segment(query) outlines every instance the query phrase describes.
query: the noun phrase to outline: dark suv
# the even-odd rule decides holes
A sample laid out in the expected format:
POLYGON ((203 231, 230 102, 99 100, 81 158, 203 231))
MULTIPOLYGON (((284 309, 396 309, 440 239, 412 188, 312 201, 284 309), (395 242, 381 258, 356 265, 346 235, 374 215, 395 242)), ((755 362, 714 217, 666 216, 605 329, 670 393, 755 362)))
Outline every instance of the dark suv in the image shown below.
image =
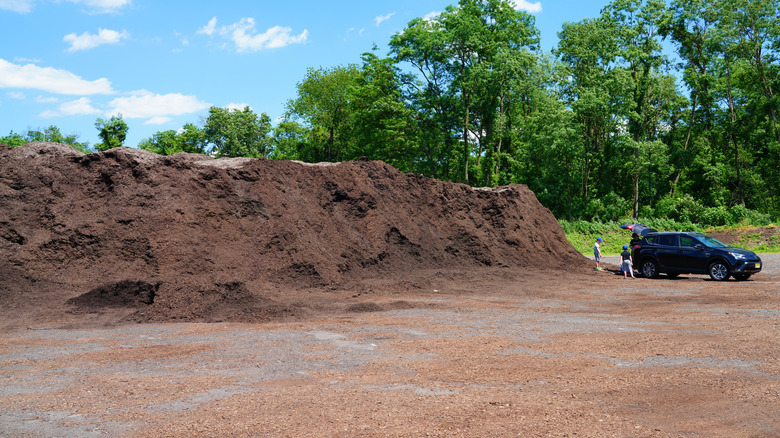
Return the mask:
POLYGON ((633 246, 634 264, 643 276, 649 278, 657 277, 660 272, 672 278, 682 274, 709 274, 712 279, 718 281, 727 280, 731 275, 737 280, 746 280, 753 274, 761 271, 762 265, 761 259, 753 252, 745 249, 731 247, 705 234, 693 232, 648 232, 643 235, 639 243, 633 246))

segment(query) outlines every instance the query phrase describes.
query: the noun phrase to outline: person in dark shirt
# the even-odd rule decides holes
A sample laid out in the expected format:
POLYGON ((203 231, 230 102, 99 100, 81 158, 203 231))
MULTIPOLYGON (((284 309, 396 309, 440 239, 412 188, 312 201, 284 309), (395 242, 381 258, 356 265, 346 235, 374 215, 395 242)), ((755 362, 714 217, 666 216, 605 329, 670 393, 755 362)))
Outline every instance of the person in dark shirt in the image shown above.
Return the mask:
POLYGON ((622 265, 622 269, 624 276, 625 280, 629 271, 631 275, 631 278, 635 278, 633 271, 632 265, 633 265, 631 252, 629 249, 629 245, 623 245, 623 251, 621 254, 622 265))
POLYGON ((641 240, 640 236, 636 233, 632 233, 632 238, 629 244, 629 250, 631 251, 632 255, 632 262, 636 257, 636 246, 638 246, 641 240))

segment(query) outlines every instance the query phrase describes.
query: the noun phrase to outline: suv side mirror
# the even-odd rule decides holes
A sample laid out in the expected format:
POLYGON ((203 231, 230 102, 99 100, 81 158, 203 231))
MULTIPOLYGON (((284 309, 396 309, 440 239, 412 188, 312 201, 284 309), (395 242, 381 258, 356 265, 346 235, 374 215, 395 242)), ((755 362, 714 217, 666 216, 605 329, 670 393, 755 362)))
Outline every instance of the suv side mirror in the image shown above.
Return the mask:
POLYGON ((697 245, 694 245, 694 248, 698 250, 703 250, 703 245, 699 244, 695 244, 697 245))

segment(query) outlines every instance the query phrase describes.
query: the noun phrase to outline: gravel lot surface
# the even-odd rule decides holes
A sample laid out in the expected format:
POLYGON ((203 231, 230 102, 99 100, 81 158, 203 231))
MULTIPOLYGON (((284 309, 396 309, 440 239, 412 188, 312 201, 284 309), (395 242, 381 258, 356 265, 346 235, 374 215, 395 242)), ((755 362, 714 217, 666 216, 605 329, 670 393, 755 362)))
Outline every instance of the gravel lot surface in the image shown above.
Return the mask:
POLYGON ((153 324, 82 330, 36 327, 0 332, 0 437, 321 436, 522 436, 741 437, 780 436, 780 256, 765 254, 765 270, 746 282, 714 282, 703 276, 682 276, 678 279, 624 280, 612 271, 566 277, 557 272, 536 282, 509 282, 425 291, 404 297, 409 309, 367 313, 350 313, 300 322, 257 324, 153 324))

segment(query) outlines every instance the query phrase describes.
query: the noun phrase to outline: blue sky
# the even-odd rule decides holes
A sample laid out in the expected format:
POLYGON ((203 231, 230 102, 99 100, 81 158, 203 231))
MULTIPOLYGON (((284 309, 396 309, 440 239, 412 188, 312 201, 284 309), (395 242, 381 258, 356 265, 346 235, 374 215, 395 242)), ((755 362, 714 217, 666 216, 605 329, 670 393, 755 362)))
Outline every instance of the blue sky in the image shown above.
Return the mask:
MULTIPOLYGON (((308 67, 326 68, 360 62, 360 55, 377 45, 381 56, 387 55, 387 42, 412 19, 442 11, 457 0, 404 0, 381 2, 350 0, 332 3, 315 1, 95 0, 0 0, 0 136, 56 125, 65 135, 76 134, 92 146, 99 141, 95 120, 121 113, 129 128, 125 146, 135 146, 158 131, 179 129, 186 123, 202 124, 210 106, 229 107, 248 105, 258 114, 266 112, 274 121, 282 115, 286 101, 295 97, 296 84, 302 80, 308 67)), ((557 44, 557 34, 562 24, 597 16, 607 0, 515 0, 516 7, 534 15, 545 51, 557 44)))

